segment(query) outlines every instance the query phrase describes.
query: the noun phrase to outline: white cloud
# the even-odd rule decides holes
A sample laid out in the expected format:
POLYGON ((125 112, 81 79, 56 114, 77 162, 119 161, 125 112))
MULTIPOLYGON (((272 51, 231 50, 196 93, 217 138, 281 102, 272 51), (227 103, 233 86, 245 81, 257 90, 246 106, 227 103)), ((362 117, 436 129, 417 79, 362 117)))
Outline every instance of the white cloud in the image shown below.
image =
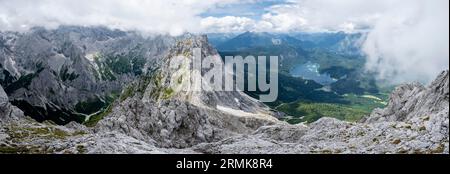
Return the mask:
POLYGON ((308 31, 312 32, 325 31, 340 31, 353 32, 363 30, 369 32, 364 44, 364 51, 367 55, 366 69, 377 73, 379 79, 397 83, 412 81, 430 82, 441 71, 449 68, 449 0, 379 0, 375 1, 359 0, 293 0, 286 4, 275 5, 267 9, 268 13, 264 14, 259 21, 247 19, 245 23, 238 17, 215 18, 221 24, 215 25, 227 31, 246 30, 277 32, 308 31))
POLYGON ((235 33, 248 31, 267 32, 282 32, 295 31, 307 23, 305 20, 299 17, 295 18, 291 16, 283 14, 277 15, 268 14, 264 14, 259 21, 246 17, 229 16, 221 17, 207 17, 202 19, 201 22, 202 32, 225 33, 231 32, 235 33))
MULTIPOLYGON (((302 31, 345 31, 349 32, 356 31, 363 29, 368 29, 369 33, 367 39, 364 43, 364 51, 367 55, 367 70, 372 71, 377 73, 379 79, 386 80, 397 83, 412 81, 430 82, 441 71, 449 68, 449 0, 382 0, 372 1, 362 0, 295 0, 293 4, 273 6, 269 11, 276 16, 286 16, 282 19, 289 21, 294 21, 301 17, 304 21, 303 26, 299 21, 296 29, 302 31)), ((287 32, 292 28, 285 27, 287 32)))
POLYGON ((339 31, 352 29, 353 30, 363 29, 372 25, 374 20, 378 19, 380 15, 385 12, 393 0, 379 0, 375 1, 359 0, 293 0, 288 4, 275 5, 268 9, 269 13, 267 15, 283 17, 286 20, 285 23, 290 21, 295 24, 295 27, 287 27, 287 31, 293 30, 302 31, 309 31, 313 32, 320 31, 339 31))
POLYGON ((276 32, 284 32, 295 31, 301 28, 307 24, 306 20, 300 16, 295 16, 287 14, 277 14, 267 13, 262 16, 261 25, 259 26, 260 25, 257 26, 259 30, 270 30, 276 32), (267 26, 269 26, 272 28, 267 28, 267 26), (271 24, 266 26, 265 24, 271 24))
POLYGON ((394 8, 390 8, 380 19, 376 21, 365 42, 364 49, 368 56, 367 70, 378 72, 380 79, 384 79, 393 82, 420 81, 426 83, 434 79, 439 72, 449 68, 449 1, 445 0, 430 0, 426 1, 418 0, 408 0, 408 4, 400 4, 394 8))
POLYGON ((449 0, 378 0, 374 1, 362 0, 287 0, 288 3, 275 5, 263 10, 268 12, 257 18, 253 18, 235 16, 215 17, 201 17, 204 13, 230 4, 255 3, 262 0, 156 0, 57 0, 0 0, 0 30, 10 30, 23 31, 35 26, 54 28, 60 25, 80 25, 85 26, 100 25, 127 30, 138 30, 146 32, 166 33, 177 35, 187 32, 199 33, 204 32, 232 32, 255 31, 281 32, 302 31, 343 31, 350 32, 368 29, 369 33, 363 49, 368 56, 367 70, 378 72, 380 79, 390 79, 397 82, 416 80, 428 82, 441 70, 448 69, 449 47, 449 0))
POLYGON ((196 32, 200 31, 199 25, 201 20, 200 14, 212 8, 226 4, 237 3, 242 3, 237 0, 150 0, 79 0, 75 1, 71 0, 0 0, 0 30, 14 30, 23 31, 35 26, 42 26, 50 28, 54 28, 60 25, 81 25, 85 26, 98 25, 102 25, 114 28, 125 29, 129 30, 134 29, 149 32, 169 33, 175 35, 177 35, 187 31, 196 32))
POLYGON ((240 32, 244 31, 251 30, 255 27, 255 21, 251 19, 246 17, 227 16, 219 18, 217 17, 207 17, 201 20, 201 26, 203 31, 208 32, 217 32, 221 33, 234 32, 240 32))

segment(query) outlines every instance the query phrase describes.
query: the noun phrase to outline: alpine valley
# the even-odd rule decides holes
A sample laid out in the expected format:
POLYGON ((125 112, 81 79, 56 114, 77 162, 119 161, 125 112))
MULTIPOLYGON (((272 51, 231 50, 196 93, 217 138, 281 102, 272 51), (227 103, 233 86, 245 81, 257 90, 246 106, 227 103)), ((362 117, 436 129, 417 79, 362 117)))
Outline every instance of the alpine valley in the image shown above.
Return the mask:
POLYGON ((26 154, 105 153, 123 154, 134 153, 181 154, 190 153, 226 154, 255 153, 400 153, 449 153, 449 71, 444 71, 430 84, 409 83, 395 87, 376 79, 374 75, 364 70, 365 57, 360 48, 367 33, 292 33, 288 34, 249 32, 232 34, 213 33, 204 35, 186 34, 177 37, 166 35, 143 35, 139 32, 115 30, 102 27, 62 26, 53 30, 36 27, 26 32, 0 32, 0 153, 26 154), (175 74, 180 75, 180 69, 191 65, 182 63, 177 70, 170 63, 180 55, 192 60, 194 48, 201 48, 201 57, 215 57, 214 61, 221 62, 225 56, 267 55, 279 57, 279 96, 275 102, 263 103, 258 100, 259 91, 180 91, 172 89, 181 82, 170 79, 175 74))

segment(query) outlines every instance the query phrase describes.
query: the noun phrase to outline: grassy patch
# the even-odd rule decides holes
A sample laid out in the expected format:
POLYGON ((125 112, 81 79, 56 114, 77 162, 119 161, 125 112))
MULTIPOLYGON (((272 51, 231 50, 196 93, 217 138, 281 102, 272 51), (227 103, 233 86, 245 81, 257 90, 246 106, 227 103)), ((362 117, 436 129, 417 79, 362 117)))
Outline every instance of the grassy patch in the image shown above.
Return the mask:
POLYGON ((121 102, 126 100, 127 98, 131 97, 134 93, 134 88, 131 84, 130 86, 126 87, 123 91, 119 98, 119 99, 121 102))
POLYGON ((40 127, 24 127, 17 125, 13 125, 8 127, 8 131, 7 131, 12 141, 21 142, 22 142, 28 139, 37 138, 58 139, 64 139, 73 135, 70 133, 52 126, 40 127))
POLYGON ((353 108, 339 104, 325 103, 319 103, 299 102, 283 105, 279 107, 278 106, 278 110, 282 111, 294 116, 294 119, 286 120, 290 123, 294 124, 302 122, 306 122, 310 123, 315 121, 323 117, 331 117, 336 118, 341 120, 354 121, 358 120, 368 113, 362 110, 353 108))
POLYGON ((348 105, 352 107, 353 108, 363 110, 367 112, 370 112, 374 110, 372 109, 379 108, 383 108, 386 106, 388 98, 388 94, 365 95, 364 95, 346 94, 347 95, 343 95, 344 99, 350 103, 348 105))
POLYGON ((80 113, 87 114, 91 114, 96 112, 100 110, 101 108, 105 107, 106 103, 99 98, 98 97, 94 97, 96 98, 89 99, 86 101, 77 103, 75 106, 75 111, 80 113))
POLYGON ((60 77, 62 81, 72 81, 79 77, 79 75, 74 72, 70 73, 67 71, 69 71, 68 67, 64 66, 60 71, 60 77))
POLYGON ((2 143, 0 145, 0 154, 44 154, 53 153, 54 149, 49 149, 48 147, 41 145, 27 145, 26 141, 27 142, 32 141, 35 139, 50 141, 54 141, 57 139, 65 139, 68 137, 82 135, 86 134, 86 132, 78 131, 71 133, 55 127, 50 124, 41 125, 36 123, 35 125, 19 125, 15 124, 5 127, 9 136, 7 139, 9 141, 6 144, 2 143))
POLYGON ((106 98, 106 106, 99 110, 99 112, 89 117, 89 119, 83 123, 85 125, 89 127, 93 127, 94 126, 102 119, 111 113, 114 104, 118 97, 120 101, 122 99, 124 98, 126 99, 123 95, 125 94, 121 94, 119 97, 119 94, 114 92, 115 93, 113 93, 107 97, 106 98))
POLYGON ((113 81, 117 79, 115 75, 114 76, 112 69, 107 65, 109 64, 105 63, 104 62, 106 58, 101 55, 97 55, 94 57, 94 61, 97 65, 99 69, 100 79, 105 80, 113 81))
POLYGON ((330 117, 352 122, 360 120, 363 117, 369 114, 376 108, 381 108, 385 107, 385 103, 386 97, 381 94, 377 96, 360 96, 351 94, 349 95, 344 95, 344 100, 348 102, 344 104, 340 103, 325 103, 306 101, 300 101, 289 103, 285 103, 280 105, 275 108, 278 110, 284 112, 293 117, 285 118, 286 121, 292 124, 296 124, 302 122, 306 122, 311 123, 323 117, 330 117))
POLYGON ((112 104, 109 106, 101 112, 97 114, 91 116, 84 124, 85 125, 88 127, 92 127, 96 126, 98 122, 108 115, 112 112, 112 104))
POLYGON ((172 97, 174 93, 174 90, 171 88, 165 88, 164 91, 163 95, 163 99, 168 99, 172 97))
POLYGON ((87 151, 86 147, 83 145, 77 145, 76 148, 78 152, 78 153, 83 154, 85 154, 87 151))
POLYGON ((26 88, 27 90, 29 86, 34 78, 37 77, 38 73, 31 73, 33 74, 29 74, 22 76, 15 82, 5 88, 5 92, 7 93, 11 93, 21 88, 26 88))
POLYGON ((0 144, 0 154, 38 154, 53 153, 44 150, 38 147, 30 146, 9 146, 0 144))

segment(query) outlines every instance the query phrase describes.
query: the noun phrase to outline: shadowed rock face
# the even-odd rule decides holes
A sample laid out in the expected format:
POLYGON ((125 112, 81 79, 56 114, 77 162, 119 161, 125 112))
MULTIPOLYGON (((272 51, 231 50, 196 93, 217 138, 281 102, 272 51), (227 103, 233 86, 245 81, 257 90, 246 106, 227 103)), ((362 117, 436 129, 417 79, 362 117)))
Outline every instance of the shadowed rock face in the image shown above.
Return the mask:
POLYGON ((273 113, 263 104, 237 91, 228 92, 184 91, 170 90, 177 85, 171 78, 179 69, 170 68, 170 61, 179 54, 187 55, 188 60, 192 58, 192 49, 198 47, 202 48, 202 56, 217 56, 217 52, 208 43, 205 37, 189 35, 173 39, 167 48, 159 49, 160 45, 145 45, 137 55, 154 53, 148 49, 162 51, 161 57, 153 59, 151 66, 144 66, 147 70, 136 76, 131 73, 120 74, 122 68, 111 66, 109 70, 118 79, 112 80, 110 75, 104 73, 97 79, 94 73, 103 71, 94 70, 96 65, 108 65, 111 57, 102 62, 93 64, 89 63, 91 50, 99 51, 103 54, 114 52, 130 52, 128 48, 142 38, 128 33, 98 29, 89 30, 73 28, 63 28, 61 32, 65 39, 76 38, 70 49, 61 53, 70 63, 70 68, 78 70, 66 72, 86 72, 78 77, 66 73, 63 79, 53 68, 58 66, 49 62, 40 64, 25 61, 25 57, 37 56, 36 60, 45 60, 42 48, 26 47, 31 53, 20 53, 19 44, 14 44, 18 38, 36 38, 45 45, 58 42, 48 38, 58 36, 58 29, 50 34, 46 31, 36 30, 25 37, 15 33, 2 34, 1 54, 8 55, 0 57, 2 70, 10 72, 8 78, 3 74, 1 82, 8 86, 0 89, 0 153, 428 153, 448 153, 449 145, 449 113, 449 76, 448 71, 443 72, 434 82, 427 87, 417 84, 406 84, 397 88, 391 95, 388 107, 376 110, 369 116, 358 123, 350 123, 331 118, 323 118, 314 123, 307 125, 302 124, 292 125, 276 120, 273 113), (30 106, 45 106, 43 112, 49 109, 75 108, 69 103, 65 103, 66 99, 76 101, 89 96, 108 93, 109 88, 101 88, 115 83, 121 88, 125 86, 118 99, 101 114, 103 118, 92 128, 73 122, 63 126, 48 122, 38 123, 31 119, 23 117, 23 113, 8 101, 25 100, 30 106), (10 55, 16 55, 14 64, 8 59, 10 55), (53 93, 44 91, 47 87, 55 88, 53 93), (84 69, 83 62, 87 63, 90 68, 84 69), (17 80, 22 86, 15 87, 17 80), (87 91, 80 90, 86 88, 93 90, 87 91), (73 95, 79 98, 68 99, 73 95), (80 43, 87 44, 84 48, 80 43))
POLYGON ((22 111, 9 103, 9 100, 7 95, 4 91, 1 85, 0 86, 0 123, 3 122, 20 119, 20 118, 24 117, 24 115, 22 111))
POLYGON ((368 117, 358 123, 349 123, 330 118, 323 118, 307 126, 301 125, 291 125, 279 124, 262 127, 252 134, 233 137, 215 143, 203 144, 193 147, 198 151, 209 153, 444 153, 449 154, 449 75, 447 70, 439 75, 437 79, 428 87, 417 84, 408 84, 400 86, 392 93, 388 108, 376 110, 368 117))
POLYGON ((21 108, 28 115, 39 121, 51 120, 59 124, 66 124, 72 121, 83 122, 86 115, 91 114, 108 105, 115 96, 121 91, 123 87, 151 68, 152 65, 165 55, 174 38, 164 36, 144 37, 132 32, 125 32, 103 28, 65 27, 61 27, 55 30, 47 30, 40 28, 36 28, 26 33, 14 33, 10 32, 0 33, 0 82, 13 104, 21 108))
POLYGON ((390 98, 388 107, 382 110, 377 110, 371 114, 371 116, 364 122, 371 123, 385 121, 405 121, 413 119, 416 117, 421 117, 437 114, 443 110, 448 109, 449 92, 448 75, 448 70, 440 74, 437 79, 433 81, 429 87, 424 87, 423 85, 416 83, 411 84, 407 84, 397 87, 391 95, 390 98))
MULTIPOLYGON (((166 92, 175 84, 169 80, 177 70, 169 69, 170 60, 175 56, 185 52, 191 53, 194 48, 202 48, 204 57, 209 55, 218 56, 215 50, 210 46, 205 37, 199 36, 186 35, 178 39, 175 45, 171 48, 169 53, 159 64, 155 64, 155 70, 150 72, 126 87, 119 98, 112 106, 105 118, 100 121, 94 128, 88 129, 75 123, 58 129, 70 135, 67 139, 72 142, 58 141, 59 145, 65 147, 65 152, 77 152, 73 150, 74 142, 79 143, 89 140, 96 142, 84 146, 89 153, 142 153, 165 152, 176 153, 187 152, 191 153, 195 152, 188 148, 201 143, 218 141, 224 138, 242 134, 249 134, 261 126, 274 124, 277 120, 271 116, 272 113, 268 107, 238 91, 224 92, 208 92, 178 91, 166 92), (237 113, 220 111, 218 106, 238 111, 237 113), (75 131, 86 132, 81 136, 72 136, 75 131), (183 150, 170 150, 170 148, 187 148, 183 150), (133 144, 140 144, 136 149, 132 149, 133 144), (105 148, 99 150, 99 146, 105 148), (122 138, 119 142, 117 137, 122 138)), ((52 148, 56 145, 50 142, 52 138, 43 137, 48 144, 44 145, 52 148)), ((46 123, 41 123, 41 127, 52 127, 46 123)), ((22 121, 22 125, 30 125, 28 121, 22 121)), ((188 60, 193 58, 189 55, 188 60)), ((216 60, 221 61, 220 57, 216 60)))
POLYGON ((9 101, 8 97, 1 86, 0 87, 0 109, 1 107, 3 111, 8 105, 9 103, 9 101))
MULTIPOLYGON (((97 125, 96 129, 100 132, 109 131, 118 131, 144 141, 151 141, 161 147, 169 147, 184 148, 201 143, 221 140, 225 137, 243 133, 247 134, 252 132, 261 126, 277 122, 269 108, 257 101, 238 91, 231 91, 227 92, 221 91, 180 91, 176 90, 178 81, 173 81, 172 78, 175 73, 185 73, 180 76, 187 78, 195 78, 188 75, 189 72, 181 72, 176 68, 170 68, 172 61, 179 55, 185 55, 184 59, 193 59, 192 54, 194 48, 201 48, 202 52, 202 58, 209 56, 214 56, 217 61, 222 61, 217 52, 210 46, 205 37, 188 35, 183 38, 178 40, 176 44, 170 49, 170 53, 163 60, 162 64, 153 72, 145 76, 134 84, 130 85, 127 90, 132 94, 127 98, 121 97, 123 101, 117 103, 111 113, 97 125), (246 113, 242 115, 224 112, 219 109, 221 107, 236 110, 246 113)), ((189 67, 192 66, 188 62, 179 67, 189 67)))

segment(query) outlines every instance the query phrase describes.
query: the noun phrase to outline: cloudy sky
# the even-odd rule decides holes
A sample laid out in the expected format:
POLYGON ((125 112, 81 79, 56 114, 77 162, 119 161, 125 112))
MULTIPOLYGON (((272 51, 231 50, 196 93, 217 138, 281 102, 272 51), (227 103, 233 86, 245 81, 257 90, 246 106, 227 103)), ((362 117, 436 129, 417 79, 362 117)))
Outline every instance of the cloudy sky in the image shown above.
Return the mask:
POLYGON ((135 29, 150 32, 166 32, 173 35, 177 35, 184 32, 233 32, 256 31, 286 32, 299 31, 344 31, 351 32, 373 28, 382 19, 405 20, 400 22, 413 22, 430 11, 437 18, 448 19, 448 15, 438 13, 448 12, 448 0, 355 0, 206 0, 100 0, 0 0, 0 30, 25 30, 34 26, 56 27, 61 24, 72 25, 104 25, 115 28, 128 29, 135 29))
POLYGON ((35 26, 43 26, 49 28, 55 28, 61 25, 71 25, 94 26, 101 25, 126 30, 138 30, 143 32, 179 35, 185 32, 199 33, 218 32, 233 32, 237 33, 246 31, 291 32, 303 31, 312 32, 325 32, 342 31, 349 32, 368 31, 368 37, 364 45, 364 51, 368 56, 367 69, 378 72, 380 78, 389 78, 398 81, 409 81, 413 80, 428 81, 443 69, 448 69, 449 47, 449 0, 443 0, 126 0, 0 0, 0 31, 24 31, 35 26))

